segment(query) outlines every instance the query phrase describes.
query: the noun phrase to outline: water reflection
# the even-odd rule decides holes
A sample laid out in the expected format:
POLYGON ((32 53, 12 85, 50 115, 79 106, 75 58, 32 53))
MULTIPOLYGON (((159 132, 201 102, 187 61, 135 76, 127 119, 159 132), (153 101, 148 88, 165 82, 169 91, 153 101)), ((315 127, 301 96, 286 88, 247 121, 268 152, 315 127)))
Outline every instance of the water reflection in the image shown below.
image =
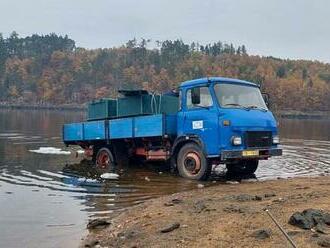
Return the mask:
MULTIPOLYGON (((163 195, 196 188, 198 183, 183 179, 166 171, 161 165, 145 167, 138 164, 128 167, 123 167, 119 174, 119 179, 113 180, 100 180, 100 174, 95 171, 89 161, 85 160, 80 161, 83 157, 75 158, 74 154, 80 148, 67 148, 63 146, 61 139, 61 127, 63 123, 84 120, 84 112, 26 111, 0 110, 0 247, 35 246, 37 242, 42 247, 57 246, 76 246, 80 239, 88 219, 113 215, 127 207, 137 204, 144 200, 163 195), (40 151, 46 151, 45 147, 52 148, 53 154, 45 154, 30 152, 30 150, 40 151), (62 150, 61 154, 55 153, 62 150), (68 151, 72 151, 70 156, 68 151)), ((282 157, 260 162, 259 168, 253 177, 259 180, 265 180, 280 177, 308 176, 330 173, 330 121, 308 120, 280 120, 280 124, 284 153, 282 157)), ((229 178, 224 166, 217 166, 210 180, 206 185, 213 185, 212 180, 222 183, 228 180, 239 180, 247 178, 229 178)))

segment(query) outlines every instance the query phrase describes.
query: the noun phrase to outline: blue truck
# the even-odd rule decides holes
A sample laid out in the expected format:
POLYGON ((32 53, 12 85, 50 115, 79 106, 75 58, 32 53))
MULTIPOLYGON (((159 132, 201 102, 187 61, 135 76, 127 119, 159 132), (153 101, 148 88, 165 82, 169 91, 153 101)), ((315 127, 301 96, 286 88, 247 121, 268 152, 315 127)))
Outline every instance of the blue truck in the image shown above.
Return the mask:
POLYGON ((171 114, 158 112, 153 114, 95 120, 91 120, 79 123, 63 124, 63 140, 66 145, 79 145, 85 150, 85 154, 94 160, 97 169, 108 171, 114 170, 117 164, 130 158, 141 158, 146 161, 163 161, 183 177, 196 180, 206 180, 211 172, 213 164, 225 164, 229 173, 238 174, 253 174, 257 169, 259 160, 265 160, 273 156, 278 156, 282 155, 276 120, 267 105, 258 85, 247 81, 220 77, 209 77, 183 82, 179 87, 177 112, 171 114))

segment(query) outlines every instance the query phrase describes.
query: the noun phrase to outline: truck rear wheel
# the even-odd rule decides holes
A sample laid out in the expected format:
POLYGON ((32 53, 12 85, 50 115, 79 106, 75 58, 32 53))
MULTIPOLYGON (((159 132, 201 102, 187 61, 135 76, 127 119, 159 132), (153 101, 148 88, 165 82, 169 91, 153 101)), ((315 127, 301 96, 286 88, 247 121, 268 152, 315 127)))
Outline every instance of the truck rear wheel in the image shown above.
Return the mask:
POLYGON ((202 150, 197 144, 193 143, 188 143, 183 146, 180 150, 177 157, 177 168, 180 175, 180 176, 191 179, 196 180, 206 180, 209 175, 211 171, 211 166, 209 165, 207 160, 202 150))
POLYGON ((227 168, 229 174, 241 175, 245 175, 254 174, 258 167, 258 160, 243 160, 235 162, 228 164, 226 164, 226 168, 227 168))
POLYGON ((96 155, 95 160, 96 169, 101 171, 110 172, 114 171, 115 167, 115 164, 114 157, 110 149, 106 147, 103 147, 98 150, 96 155))

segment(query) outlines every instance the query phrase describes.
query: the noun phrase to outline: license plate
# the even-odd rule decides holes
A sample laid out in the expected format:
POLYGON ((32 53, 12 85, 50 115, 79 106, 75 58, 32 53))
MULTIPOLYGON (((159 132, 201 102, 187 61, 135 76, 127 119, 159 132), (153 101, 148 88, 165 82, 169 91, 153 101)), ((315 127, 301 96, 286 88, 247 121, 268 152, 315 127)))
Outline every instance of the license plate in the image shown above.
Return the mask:
POLYGON ((245 150, 247 151, 243 151, 242 154, 244 156, 259 156, 259 150, 245 150))

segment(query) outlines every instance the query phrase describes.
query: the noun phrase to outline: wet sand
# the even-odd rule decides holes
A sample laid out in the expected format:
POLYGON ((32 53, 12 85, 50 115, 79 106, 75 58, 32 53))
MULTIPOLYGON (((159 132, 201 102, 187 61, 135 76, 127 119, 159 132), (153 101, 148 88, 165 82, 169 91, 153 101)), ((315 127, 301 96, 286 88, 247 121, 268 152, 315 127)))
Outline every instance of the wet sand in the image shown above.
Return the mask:
POLYGON ((90 231, 89 235, 82 240, 81 247, 91 246, 98 244, 103 247, 291 247, 284 236, 264 211, 267 207, 271 213, 290 235, 298 247, 320 247, 317 242, 325 237, 330 237, 330 234, 319 234, 312 230, 304 230, 288 224, 289 217, 295 212, 310 208, 320 209, 330 212, 330 176, 312 177, 263 181, 249 180, 231 184, 218 184, 208 187, 200 187, 194 190, 174 194, 149 200, 141 204, 127 209, 123 212, 110 220, 111 224, 105 229, 90 231), (261 229, 270 230, 270 238, 260 239, 253 236, 254 232, 261 229), (160 231, 169 228, 177 228, 165 233, 160 231))

